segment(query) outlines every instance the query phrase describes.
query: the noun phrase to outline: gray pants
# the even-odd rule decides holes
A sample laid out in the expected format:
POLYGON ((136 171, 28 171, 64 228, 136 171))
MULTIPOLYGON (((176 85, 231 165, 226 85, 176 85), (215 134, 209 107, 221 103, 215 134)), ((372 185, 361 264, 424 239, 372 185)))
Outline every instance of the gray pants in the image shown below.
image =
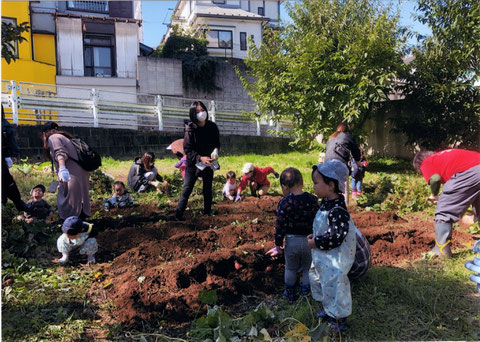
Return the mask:
POLYGON ((459 221, 471 204, 477 221, 480 213, 480 164, 469 169, 454 175, 444 184, 443 189, 438 201, 435 212, 435 223, 451 223, 459 221))
POLYGON ((311 250, 307 242, 306 236, 302 235, 286 235, 285 242, 285 273, 284 277, 286 286, 294 286, 297 281, 297 272, 302 271, 302 284, 309 285, 309 271, 312 261, 311 250))
MULTIPOLYGON (((452 222, 458 222, 471 204, 477 221, 480 213, 480 164, 469 169, 454 175, 444 184, 443 189, 438 201, 435 212, 435 222, 436 248, 445 244, 451 239, 452 231, 452 222)), ((447 249, 447 255, 450 254, 449 249, 447 249)))

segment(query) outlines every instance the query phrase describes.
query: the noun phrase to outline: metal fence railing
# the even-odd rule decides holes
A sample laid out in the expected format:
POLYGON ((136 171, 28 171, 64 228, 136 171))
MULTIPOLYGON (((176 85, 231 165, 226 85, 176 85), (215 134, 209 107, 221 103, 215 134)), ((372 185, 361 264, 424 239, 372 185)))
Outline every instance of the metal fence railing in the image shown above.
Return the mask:
MULTIPOLYGON (((11 120, 15 124, 42 124, 47 121, 53 120, 58 121, 61 126, 86 126, 128 129, 150 129, 164 131, 183 131, 185 119, 188 119, 189 108, 194 99, 177 97, 94 89, 57 85, 43 84, 2 80, 1 89, 2 97, 1 101, 5 108, 6 118, 11 120)), ((216 122, 223 134, 262 135, 269 135, 268 130, 287 130, 291 127, 288 122, 277 123, 262 121, 246 114, 255 112, 255 106, 251 104, 204 100, 209 110, 211 120, 216 122)))

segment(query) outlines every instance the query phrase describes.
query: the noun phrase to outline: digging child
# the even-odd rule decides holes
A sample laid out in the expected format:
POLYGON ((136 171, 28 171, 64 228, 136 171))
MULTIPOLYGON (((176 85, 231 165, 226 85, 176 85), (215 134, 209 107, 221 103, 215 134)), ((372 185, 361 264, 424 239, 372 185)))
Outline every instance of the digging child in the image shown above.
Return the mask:
POLYGON ((421 173, 430 186, 432 195, 427 199, 432 202, 438 201, 435 212, 435 246, 432 252, 441 257, 452 257, 451 247, 452 223, 459 221, 471 204, 473 208, 474 215, 478 221, 480 210, 480 153, 473 151, 458 149, 448 149, 437 153, 430 151, 421 151, 416 154, 413 163, 414 168, 421 173), (443 184, 442 194, 438 196, 441 184, 443 184))
POLYGON ((280 179, 280 184, 284 196, 280 201, 276 210, 275 241, 275 247, 266 254, 273 256, 283 253, 285 254, 285 270, 284 279, 286 288, 284 294, 289 301, 294 301, 297 297, 296 291, 297 279, 297 272, 302 271, 302 279, 300 283, 301 295, 308 295, 310 291, 309 271, 312 260, 311 252, 306 237, 312 233, 312 227, 315 216, 319 208, 318 200, 315 196, 303 191, 303 179, 299 170, 295 168, 288 168, 282 172, 280 179))
POLYGON ((226 175, 226 182, 222 190, 222 192, 224 196, 224 198, 234 201, 235 199, 234 195, 237 188, 237 186, 236 175, 234 171, 228 171, 226 175))
POLYGON ((95 238, 98 234, 98 230, 91 224, 85 222, 76 216, 71 216, 65 220, 62 226, 62 234, 57 241, 57 247, 62 256, 58 261, 59 263, 64 264, 69 261, 70 253, 78 248, 81 255, 87 255, 87 264, 95 263, 95 254, 99 248, 95 238))
POLYGON ((256 197, 258 191, 258 196, 262 196, 267 194, 267 192, 270 187, 270 183, 267 177, 267 175, 272 173, 277 179, 280 175, 271 167, 260 168, 256 166, 252 163, 245 163, 242 170, 243 175, 240 182, 235 200, 235 202, 241 199, 241 194, 244 189, 249 185, 251 192, 252 196, 256 197))
POLYGON ((314 166, 312 174, 314 185, 314 190, 317 196, 322 199, 313 223, 313 234, 308 235, 307 240, 312 252, 312 265, 310 271, 310 280, 312 297, 323 304, 323 310, 316 315, 336 331, 342 331, 346 329, 346 319, 352 312, 352 302, 349 276, 353 270, 352 277, 357 278, 364 274, 370 265, 370 252, 367 241, 356 228, 347 210, 343 194, 345 190, 345 183, 349 174, 349 170, 344 163, 336 159, 329 159, 325 163, 314 166), (357 237, 367 245, 358 247, 356 241, 357 237))

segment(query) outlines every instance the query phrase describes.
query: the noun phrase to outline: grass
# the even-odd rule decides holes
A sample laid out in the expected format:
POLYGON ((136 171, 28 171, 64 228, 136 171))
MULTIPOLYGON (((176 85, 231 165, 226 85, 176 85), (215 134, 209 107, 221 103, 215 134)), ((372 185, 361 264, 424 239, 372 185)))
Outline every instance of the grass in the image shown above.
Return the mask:
MULTIPOLYGON (((469 273, 463 266, 465 261, 473 259, 472 251, 462 251, 451 260, 417 261, 403 268, 373 267, 361 281, 352 284, 353 313, 348 321, 349 329, 341 340, 478 340, 480 336, 480 298, 473 283, 468 280, 469 273)), ((107 336, 124 336, 125 332, 121 325, 101 326, 97 323, 99 313, 113 303, 105 303, 105 308, 94 307, 89 301, 88 291, 95 277, 91 269, 80 266, 58 267, 49 263, 46 257, 55 251, 55 241, 59 234, 59 226, 27 225, 23 223, 10 224, 10 220, 16 212, 10 202, 2 211, 2 283, 2 338, 6 341, 63 341, 91 339, 89 333, 92 329, 109 330, 107 336), (24 244, 17 244, 24 239, 24 244)), ((365 179, 365 201, 371 201, 365 207, 369 210, 400 210, 414 212, 428 220, 432 219, 433 206, 421 206, 428 192, 428 187, 420 176, 415 173, 409 162, 393 159, 380 158, 371 160, 365 179)), ((260 167, 270 166, 279 172, 290 166, 298 168, 304 177, 304 190, 312 190, 311 166, 317 162, 318 153, 294 152, 267 156, 252 155, 221 157, 221 171, 216 173, 214 186, 216 199, 220 199, 225 173, 231 169, 239 175, 244 162, 251 162, 260 167)), ((281 296, 279 283, 279 294, 266 303, 281 321, 277 325, 269 328, 280 336, 309 333, 319 326, 314 314, 320 306, 311 299, 298 301, 295 305, 288 304, 281 296), (309 328, 305 331, 298 328, 299 321, 309 328)), ((175 157, 156 160, 158 170, 176 185, 168 197, 158 195, 154 192, 133 195, 137 204, 158 203, 160 207, 178 199, 180 182, 179 173, 173 174, 175 157)), ((43 164, 24 164, 12 173, 26 201, 30 188, 39 183, 47 185, 53 178, 43 164)), ((132 161, 120 161, 105 157, 101 170, 125 180, 132 161)), ((191 199, 193 208, 201 207, 201 188, 198 183, 191 199)), ((136 339, 157 340, 161 334, 135 333, 136 339)), ((272 194, 281 194, 278 180, 270 176, 272 194)), ((91 197, 97 202, 111 194, 101 193, 91 197)), ((55 194, 47 194, 46 199, 55 208, 55 194)), ((339 340, 338 336, 332 335, 324 339, 339 340)), ((254 299, 256 304, 265 299, 254 299)))

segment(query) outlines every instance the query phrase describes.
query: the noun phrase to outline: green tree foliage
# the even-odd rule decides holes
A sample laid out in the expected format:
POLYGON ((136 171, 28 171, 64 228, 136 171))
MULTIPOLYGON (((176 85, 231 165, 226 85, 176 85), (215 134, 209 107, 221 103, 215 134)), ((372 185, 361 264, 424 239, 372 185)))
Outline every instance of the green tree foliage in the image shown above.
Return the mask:
POLYGON ((211 92, 218 89, 215 82, 216 74, 216 69, 217 63, 215 58, 208 56, 207 46, 208 42, 206 39, 187 35, 176 30, 167 40, 164 44, 156 49, 152 56, 156 57, 181 59, 182 63, 183 85, 185 89, 193 88, 207 92, 211 92))
POLYGON ((279 30, 265 29, 263 44, 257 48, 254 44, 250 44, 249 57, 245 60, 249 70, 246 75, 239 75, 244 86, 258 106, 259 114, 277 121, 285 119, 293 122, 293 130, 287 133, 294 136, 297 144, 312 144, 314 136, 320 133, 331 133, 339 122, 346 121, 359 129, 371 114, 374 102, 385 100, 392 89, 392 81, 396 76, 402 64, 401 54, 406 38, 398 23, 398 15, 392 15, 391 10, 383 7, 381 2, 373 0, 326 0, 324 1, 304 1, 289 8, 292 23, 279 30))
POLYGON ((10 64, 11 60, 15 61, 17 57, 15 53, 16 44, 28 40, 24 37, 22 37, 22 32, 28 32, 30 29, 28 22, 23 22, 18 25, 14 25, 11 23, 7 23, 2 21, 2 58, 5 58, 7 64, 10 64))
POLYGON ((400 104, 401 112, 394 120, 396 131, 405 133, 409 143, 415 143, 431 149, 438 149, 460 144, 467 147, 480 143, 480 89, 473 84, 480 79, 480 2, 467 0, 419 0, 418 7, 421 12, 417 19, 431 28, 433 35, 423 40, 420 46, 413 50, 414 60, 405 71, 403 77, 406 83, 398 88, 407 96, 400 104))

